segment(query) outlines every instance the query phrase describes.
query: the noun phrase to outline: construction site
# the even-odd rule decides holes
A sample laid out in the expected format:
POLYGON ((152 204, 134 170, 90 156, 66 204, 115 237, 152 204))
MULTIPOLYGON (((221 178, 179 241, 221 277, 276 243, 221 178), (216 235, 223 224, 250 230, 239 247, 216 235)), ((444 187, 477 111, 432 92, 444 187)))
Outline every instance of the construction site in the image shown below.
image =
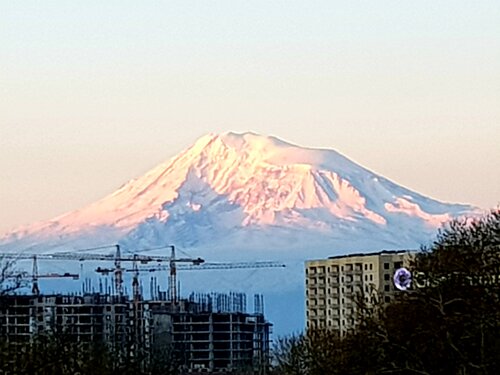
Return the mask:
MULTIPOLYGON (((84 344, 103 343, 115 354, 114 359, 119 362, 124 358, 136 357, 147 363, 153 355, 167 349, 176 354, 182 373, 235 373, 243 371, 258 374, 265 374, 269 366, 270 336, 272 324, 264 317, 264 300, 262 295, 253 295, 253 308, 250 313, 247 308, 247 296, 243 293, 192 293, 182 299, 178 294, 177 270, 284 267, 273 262, 231 263, 206 263, 202 258, 176 258, 173 245, 169 256, 122 255, 118 246, 113 254, 76 254, 68 253, 15 255, 16 259, 31 259, 33 263, 33 274, 22 276, 30 279, 31 293, 11 293, 0 296, 0 336, 12 345, 29 343, 41 335, 52 335, 63 334, 71 340, 84 344), (112 282, 99 280, 98 289, 93 288, 90 280, 85 280, 79 293, 55 294, 44 294, 40 291, 39 280, 43 278, 78 278, 78 274, 39 274, 38 269, 38 260, 52 260, 105 261, 114 263, 112 268, 98 267, 94 270, 102 275, 110 275, 112 282), (145 297, 140 272, 168 271, 168 290, 161 290, 156 276, 149 278, 149 292, 145 297), (124 275, 127 271, 131 273, 131 296, 124 292, 124 275), (132 264, 131 268, 123 267, 126 262, 132 264)), ((15 257, 11 254, 0 254, 0 257, 15 257)))

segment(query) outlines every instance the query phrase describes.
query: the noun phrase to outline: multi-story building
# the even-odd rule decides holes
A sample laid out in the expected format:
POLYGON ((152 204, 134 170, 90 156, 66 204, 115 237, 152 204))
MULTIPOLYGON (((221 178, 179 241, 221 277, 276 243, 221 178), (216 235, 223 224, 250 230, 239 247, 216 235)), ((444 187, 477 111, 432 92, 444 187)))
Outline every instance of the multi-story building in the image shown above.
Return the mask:
POLYGON ((0 297, 0 337, 15 345, 24 345, 40 335, 63 334, 68 339, 87 344, 104 343, 117 355, 117 361, 126 356, 133 356, 147 361, 154 353, 168 348, 181 355, 180 362, 183 372, 237 372, 243 370, 259 372, 265 371, 269 364, 270 323, 264 318, 262 296, 256 296, 258 303, 254 313, 246 313, 246 296, 240 293, 200 295, 172 301, 161 298, 146 300, 92 293, 83 295, 9 295, 0 297))
POLYGON ((342 335, 356 324, 356 311, 357 301, 362 298, 369 303, 373 302, 375 298, 382 298, 384 302, 390 302, 394 295, 395 289, 393 282, 394 271, 406 265, 410 259, 411 251, 383 251, 375 253, 365 253, 331 257, 327 259, 307 261, 305 270, 306 278, 306 317, 308 329, 325 328, 336 330, 342 335))
POLYGON ((38 334, 63 334, 68 337, 72 337, 78 341, 90 343, 105 342, 111 345, 122 347, 127 338, 128 300, 123 297, 111 296, 96 294, 83 295, 85 296, 65 295, 10 295, 2 296, 0 302, 0 336, 8 338, 11 343, 20 343, 28 342, 38 334))
POLYGON ((223 295, 222 294, 191 296, 190 300, 180 300, 174 303, 159 301, 144 301, 143 306, 145 313, 149 318, 151 330, 151 347, 167 343, 171 343, 176 351, 181 354, 181 369, 185 372, 219 372, 230 373, 244 370, 262 372, 266 370, 269 363, 270 337, 271 324, 264 317, 262 310, 250 314, 245 312, 245 296, 240 294, 223 295), (226 299, 221 303, 217 303, 216 299, 221 298, 226 299))

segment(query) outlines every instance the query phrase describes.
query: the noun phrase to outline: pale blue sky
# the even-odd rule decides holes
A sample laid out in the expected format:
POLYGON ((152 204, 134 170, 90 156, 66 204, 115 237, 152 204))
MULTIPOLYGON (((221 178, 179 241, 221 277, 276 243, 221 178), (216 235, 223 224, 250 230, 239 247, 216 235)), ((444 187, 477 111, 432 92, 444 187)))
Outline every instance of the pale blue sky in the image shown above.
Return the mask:
POLYGON ((16 225, 45 219, 94 201, 193 143, 200 136, 208 132, 249 131, 274 135, 305 146, 334 148, 366 167, 412 189, 441 200, 491 207, 500 202, 500 1, 402 1, 234 1, 14 1, 0 0, 0 232, 16 225))

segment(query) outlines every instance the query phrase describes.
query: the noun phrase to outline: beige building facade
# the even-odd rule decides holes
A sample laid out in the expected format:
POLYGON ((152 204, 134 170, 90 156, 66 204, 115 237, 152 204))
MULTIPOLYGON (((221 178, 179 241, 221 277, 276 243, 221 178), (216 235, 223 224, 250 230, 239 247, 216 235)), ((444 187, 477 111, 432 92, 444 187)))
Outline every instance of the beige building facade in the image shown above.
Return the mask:
POLYGON ((336 330, 342 335, 356 324, 356 300, 363 297, 367 302, 373 302, 375 298, 381 298, 386 303, 390 302, 397 290, 394 285, 393 277, 396 270, 407 266, 413 252, 406 250, 399 251, 382 251, 375 253, 366 253, 332 257, 325 259, 307 261, 305 265, 306 309, 306 323, 308 329, 326 328, 336 330))

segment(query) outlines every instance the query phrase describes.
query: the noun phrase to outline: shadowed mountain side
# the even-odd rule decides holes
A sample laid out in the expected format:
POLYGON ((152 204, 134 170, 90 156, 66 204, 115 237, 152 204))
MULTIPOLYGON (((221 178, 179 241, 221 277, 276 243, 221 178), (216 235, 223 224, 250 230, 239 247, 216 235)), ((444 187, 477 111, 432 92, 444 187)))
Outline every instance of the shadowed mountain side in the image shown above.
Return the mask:
POLYGON ((303 264, 305 260, 349 253, 387 249, 416 249, 432 240, 441 224, 454 217, 475 212, 472 206, 439 202, 403 187, 356 164, 334 150, 303 148, 275 138, 249 133, 241 134, 227 133, 219 135, 210 134, 201 138, 192 146, 143 175, 128 182, 113 193, 88 206, 46 221, 12 231, 0 238, 0 251, 28 252, 67 251, 118 243, 128 252, 173 244, 179 249, 213 262, 231 262, 275 260, 288 264, 286 270, 260 270, 256 273, 228 271, 192 274, 181 279, 185 290, 236 290, 274 295, 267 303, 276 327, 291 327, 296 330, 303 328, 304 288, 303 264))

